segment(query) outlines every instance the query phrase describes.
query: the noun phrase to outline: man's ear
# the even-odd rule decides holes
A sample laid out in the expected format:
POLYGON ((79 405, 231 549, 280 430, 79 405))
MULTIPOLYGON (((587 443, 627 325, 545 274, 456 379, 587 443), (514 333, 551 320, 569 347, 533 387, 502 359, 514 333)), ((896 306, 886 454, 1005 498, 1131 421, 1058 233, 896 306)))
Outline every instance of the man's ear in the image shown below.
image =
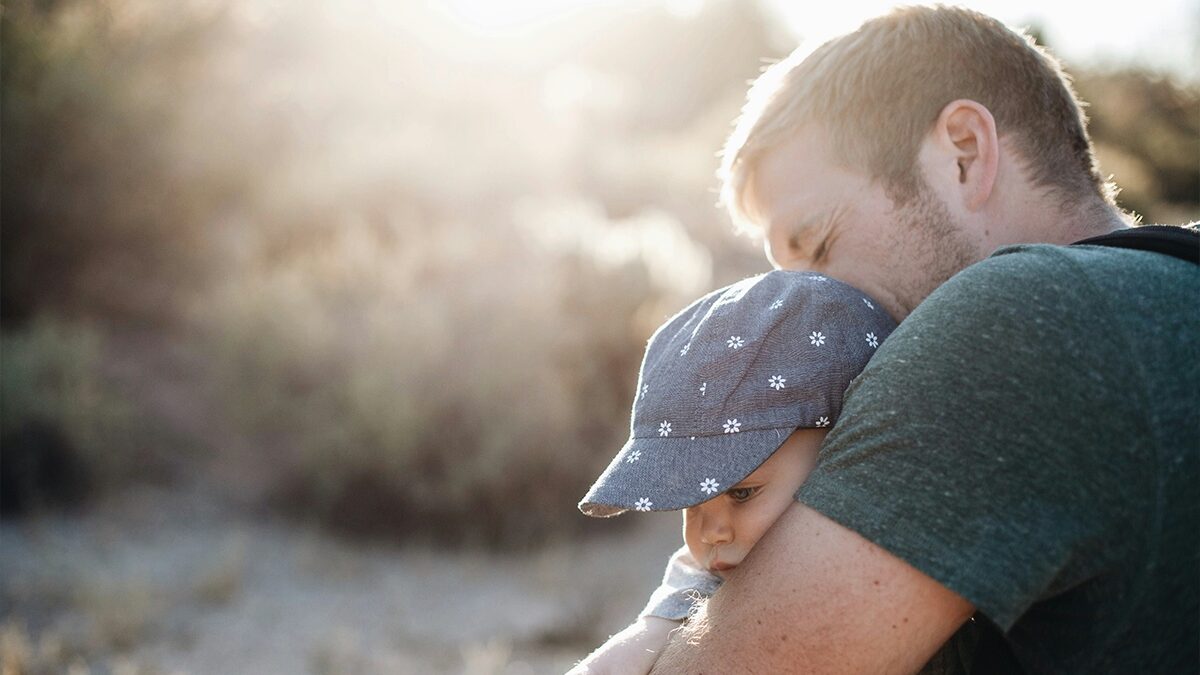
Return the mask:
POLYGON ((942 110, 927 141, 929 153, 925 156, 932 161, 933 166, 926 165, 926 171, 934 173, 948 192, 960 195, 962 206, 971 211, 979 210, 991 196, 997 179, 1000 149, 995 121, 990 111, 980 103, 967 99, 958 99, 947 104, 942 110))

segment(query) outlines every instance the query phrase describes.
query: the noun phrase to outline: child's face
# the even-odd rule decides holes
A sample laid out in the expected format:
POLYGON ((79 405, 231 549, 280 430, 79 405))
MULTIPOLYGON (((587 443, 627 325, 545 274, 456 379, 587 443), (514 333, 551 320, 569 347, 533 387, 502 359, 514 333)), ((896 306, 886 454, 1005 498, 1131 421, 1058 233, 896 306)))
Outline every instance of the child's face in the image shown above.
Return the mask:
POLYGON ((741 482, 711 500, 684 510, 683 536, 690 552, 697 562, 711 572, 724 578, 727 572, 737 566, 768 528, 792 502, 795 492, 807 477, 815 463, 819 448, 826 434, 827 429, 799 429, 793 433, 771 457, 741 482))

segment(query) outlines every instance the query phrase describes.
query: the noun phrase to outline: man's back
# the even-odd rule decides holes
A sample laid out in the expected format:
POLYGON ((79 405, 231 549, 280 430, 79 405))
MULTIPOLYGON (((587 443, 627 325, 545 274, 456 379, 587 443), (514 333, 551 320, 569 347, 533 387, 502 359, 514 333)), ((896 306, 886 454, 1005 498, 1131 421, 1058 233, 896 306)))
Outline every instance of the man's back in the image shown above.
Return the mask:
POLYGON ((1158 254, 1093 247, 1022 246, 1010 248, 956 276, 926 300, 897 330, 848 392, 842 421, 829 437, 818 468, 796 498, 907 562, 966 599, 1008 633, 1015 655, 1034 672, 1173 672, 1195 670, 1200 649, 1200 537, 1200 326, 1196 303, 1200 266, 1158 254))

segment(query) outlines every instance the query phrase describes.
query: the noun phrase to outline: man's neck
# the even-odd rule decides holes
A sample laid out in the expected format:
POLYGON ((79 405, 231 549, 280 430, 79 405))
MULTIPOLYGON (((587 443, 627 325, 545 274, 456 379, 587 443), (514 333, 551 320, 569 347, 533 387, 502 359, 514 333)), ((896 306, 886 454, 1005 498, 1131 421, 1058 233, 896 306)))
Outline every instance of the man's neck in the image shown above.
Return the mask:
POLYGON ((1118 230, 1133 226, 1133 218, 1114 205, 1097 198, 1091 202, 1077 207, 1064 214, 1061 236, 1066 240, 1057 243, 1068 244, 1090 237, 1106 234, 1118 230))
POLYGON ((1087 238, 1104 234, 1132 226, 1134 220, 1115 206, 1099 198, 1057 207, 1044 207, 1035 211, 1038 215, 1027 220, 1028 226, 1021 236, 1025 243, 1047 243, 1065 245, 1087 238))

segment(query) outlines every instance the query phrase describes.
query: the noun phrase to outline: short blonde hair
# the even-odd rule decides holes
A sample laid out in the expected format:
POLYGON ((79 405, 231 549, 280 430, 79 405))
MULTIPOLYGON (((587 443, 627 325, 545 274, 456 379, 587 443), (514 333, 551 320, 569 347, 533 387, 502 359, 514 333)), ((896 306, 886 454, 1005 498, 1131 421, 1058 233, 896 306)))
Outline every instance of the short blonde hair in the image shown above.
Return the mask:
POLYGON ((1028 37, 983 14, 958 7, 917 6, 902 8, 864 23, 858 30, 825 43, 806 56, 800 49, 765 71, 750 88, 746 104, 722 152, 721 198, 739 227, 749 227, 755 218, 747 199, 756 165, 763 155, 806 124, 817 123, 830 132, 832 147, 847 168, 862 171, 882 185, 895 203, 905 204, 917 196, 924 181, 915 168, 917 150, 946 104, 958 99, 972 99, 991 110, 1000 136, 1011 140, 1034 184, 1057 191, 1067 200, 1084 200, 1095 195, 1111 203, 1114 189, 1099 175, 1080 102, 1058 60, 1028 37))

